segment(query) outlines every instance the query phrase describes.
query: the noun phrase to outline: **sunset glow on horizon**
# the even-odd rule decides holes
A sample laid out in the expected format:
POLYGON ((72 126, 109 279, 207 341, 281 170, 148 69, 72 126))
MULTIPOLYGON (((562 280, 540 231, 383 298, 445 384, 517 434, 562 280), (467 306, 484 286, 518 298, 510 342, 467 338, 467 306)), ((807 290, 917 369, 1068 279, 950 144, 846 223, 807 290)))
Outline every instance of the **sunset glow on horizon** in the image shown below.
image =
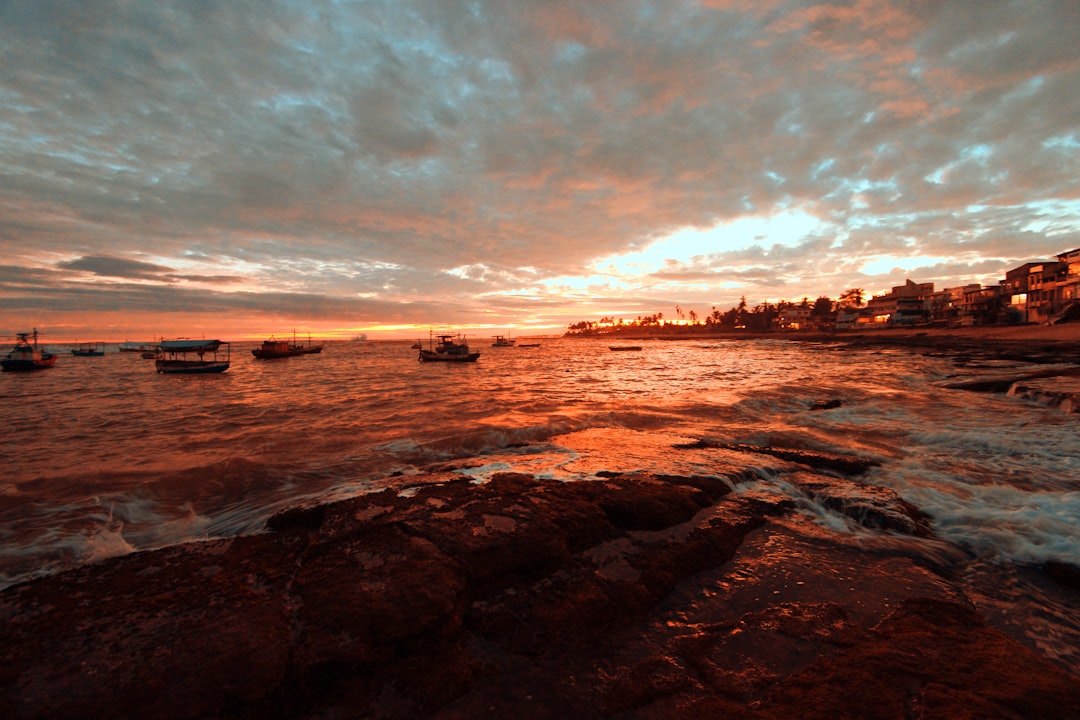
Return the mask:
POLYGON ((945 287, 998 284, 1008 269, 1080 246, 1080 12, 1069 2, 912 3, 897 0, 633 2, 366 2, 241 0, 220 4, 102 2, 86 5, 48 1, 0 6, 0 248, 0 337, 37 327, 46 342, 149 340, 160 336, 256 339, 292 333, 334 338, 416 338, 443 327, 478 335, 553 335, 577 321, 693 310, 699 317, 740 303, 830 297, 860 287, 868 298, 910 280, 945 287))

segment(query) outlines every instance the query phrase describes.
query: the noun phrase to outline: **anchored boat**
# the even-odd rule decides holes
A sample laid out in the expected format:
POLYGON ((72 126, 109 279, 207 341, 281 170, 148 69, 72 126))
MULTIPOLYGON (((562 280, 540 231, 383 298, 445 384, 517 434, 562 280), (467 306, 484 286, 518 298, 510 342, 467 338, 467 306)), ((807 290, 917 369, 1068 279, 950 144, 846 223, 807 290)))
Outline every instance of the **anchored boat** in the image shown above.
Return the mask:
POLYGON ((152 354, 154 350, 153 346, 143 343, 131 342, 125 341, 118 346, 118 352, 123 353, 146 353, 148 352, 152 354))
POLYGON ((3 371, 28 371, 44 369, 52 367, 56 361, 56 356, 39 348, 37 343, 38 333, 35 327, 32 333, 17 333, 15 346, 0 363, 3 371))
POLYGON ((433 345, 433 340, 429 337, 429 348, 420 348, 419 357, 420 362, 474 362, 480 357, 480 352, 471 352, 463 336, 459 334, 440 334, 433 337, 439 341, 433 345))
POLYGON ((323 348, 322 344, 312 344, 310 334, 306 345, 297 343, 294 330, 293 342, 276 340, 272 335, 270 339, 264 341, 260 347, 252 350, 253 356, 257 359, 275 359, 295 356, 299 355, 320 353, 323 348))
POLYGON ((178 339, 159 341, 155 362, 156 372, 167 374, 189 374, 222 373, 230 367, 231 348, 229 343, 218 340, 193 339, 178 339))
POLYGON ((82 357, 105 356, 105 347, 104 343, 98 342, 96 343, 80 343, 78 348, 71 349, 72 355, 82 357))

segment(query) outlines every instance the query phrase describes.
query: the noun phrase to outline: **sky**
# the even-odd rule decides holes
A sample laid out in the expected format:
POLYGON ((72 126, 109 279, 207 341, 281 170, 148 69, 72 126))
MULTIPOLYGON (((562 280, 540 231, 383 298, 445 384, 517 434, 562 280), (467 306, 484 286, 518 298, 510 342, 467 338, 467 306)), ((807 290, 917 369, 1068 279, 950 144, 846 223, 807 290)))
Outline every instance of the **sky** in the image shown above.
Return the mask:
POLYGON ((1076 1, 773 0, 529 1, 158 0, 0 2, 0 335, 38 327, 47 340, 139 340, 162 336, 256 338, 297 331, 329 336, 416 337, 432 328, 518 335, 560 333, 572 322, 694 311, 701 317, 739 304, 832 297, 858 287, 869 297, 911 280, 947 287, 998 284, 1007 269, 1080 247, 1080 11, 1076 1))

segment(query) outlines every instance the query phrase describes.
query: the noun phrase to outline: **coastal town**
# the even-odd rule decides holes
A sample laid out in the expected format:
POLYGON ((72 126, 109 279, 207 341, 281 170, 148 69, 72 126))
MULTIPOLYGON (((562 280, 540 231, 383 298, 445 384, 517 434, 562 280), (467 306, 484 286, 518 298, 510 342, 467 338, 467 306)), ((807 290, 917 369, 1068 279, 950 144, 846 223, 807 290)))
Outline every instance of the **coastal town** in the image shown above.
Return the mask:
POLYGON ((985 286, 977 283, 935 290, 934 284, 911 281, 864 301, 862 289, 848 289, 836 300, 826 297, 798 302, 781 301, 749 307, 745 300, 724 313, 715 308, 702 321, 694 311, 686 313, 676 307, 677 321, 665 321, 662 314, 641 317, 627 323, 623 319, 603 318, 598 322, 584 321, 568 326, 569 335, 602 335, 646 329, 678 332, 696 330, 717 332, 735 330, 768 331, 844 331, 899 327, 929 327, 954 328, 1033 324, 1048 325, 1080 318, 1080 248, 1057 254, 1054 258, 1029 262, 1008 270, 998 284, 985 286))

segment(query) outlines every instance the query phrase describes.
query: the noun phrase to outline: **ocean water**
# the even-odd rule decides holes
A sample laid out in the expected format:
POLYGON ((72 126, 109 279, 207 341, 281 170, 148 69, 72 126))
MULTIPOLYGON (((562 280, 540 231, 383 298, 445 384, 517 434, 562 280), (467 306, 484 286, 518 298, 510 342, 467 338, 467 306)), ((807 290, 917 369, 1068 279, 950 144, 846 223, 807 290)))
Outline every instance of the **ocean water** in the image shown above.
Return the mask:
MULTIPOLYGON (((538 348, 490 348, 490 338, 469 340, 483 354, 476 364, 420 364, 409 342, 331 342, 321 354, 270 361, 254 360, 249 343, 233 345, 231 370, 219 376, 157 375, 152 362, 110 346, 106 357, 75 358, 62 346, 56 368, 38 373, 4 373, 0 380, 1 451, 6 469, 0 481, 0 586, 115 555, 187 541, 260 531, 267 517, 286 507, 396 486, 423 472, 454 470, 481 480, 507 469, 568 481, 593 478, 600 470, 727 475, 732 453, 685 447, 695 441, 768 445, 868 457, 881 463, 859 479, 891 488, 930 516, 937 541, 897 537, 915 553, 951 557, 974 599, 993 610, 1033 645, 1061 662, 1080 662, 1080 619, 1075 600, 1036 570, 1052 559, 1080 566, 1080 415, 1041 405, 1033 399, 943 389, 943 381, 992 368, 958 367, 951 358, 777 340, 644 342, 642 352, 612 352, 598 340, 545 339, 538 348), (814 402, 836 399, 839 407, 813 410, 814 402)), ((776 458, 742 456, 753 480, 735 486, 798 495, 776 472, 776 458)), ((866 531, 800 495, 799 507, 832 531, 855 534, 866 531)))

